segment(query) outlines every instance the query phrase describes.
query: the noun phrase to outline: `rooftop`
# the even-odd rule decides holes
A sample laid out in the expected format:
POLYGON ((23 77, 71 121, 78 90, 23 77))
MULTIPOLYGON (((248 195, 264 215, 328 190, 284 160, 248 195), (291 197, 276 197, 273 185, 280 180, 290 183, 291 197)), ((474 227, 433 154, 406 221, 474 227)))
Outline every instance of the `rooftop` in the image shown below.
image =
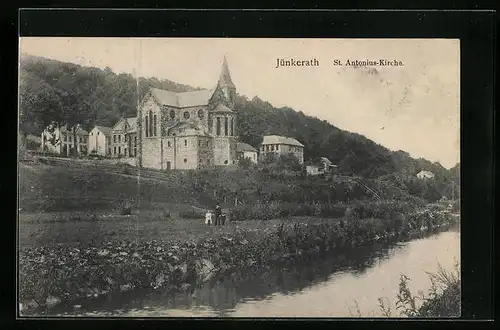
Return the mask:
POLYGON ((242 152, 246 151, 251 152, 257 152, 257 150, 252 146, 248 144, 240 142, 238 142, 236 148, 237 152, 242 152))
POLYGON ((155 88, 151 88, 151 93, 161 105, 176 107, 181 108, 197 106, 207 105, 214 92, 214 89, 205 89, 196 91, 184 92, 179 93, 161 89, 155 88))
POLYGON ((280 144, 296 146, 304 147, 304 145, 295 139, 293 138, 276 135, 266 135, 268 136, 264 136, 262 144, 264 145, 269 144, 280 144))
POLYGON ((328 158, 324 157, 320 157, 320 161, 321 161, 329 165, 333 164, 332 163, 328 158))
POLYGON ((99 126, 95 126, 94 129, 97 129, 105 135, 110 135, 112 131, 112 128, 111 127, 99 126))
MULTIPOLYGON (((77 126, 76 130, 76 134, 83 135, 89 135, 89 133, 85 130, 78 126, 77 126)), ((61 128, 61 132, 68 132, 68 130, 66 126, 62 126, 61 128)))
POLYGON ((161 105, 182 108, 207 105, 214 93, 217 87, 227 87, 236 88, 231 78, 226 58, 224 57, 220 75, 217 84, 214 88, 185 92, 176 92, 155 88, 151 88, 151 93, 161 105))
POLYGON ((222 104, 218 104, 214 110, 214 112, 234 112, 231 109, 226 106, 222 104))
POLYGON ((233 82, 232 81, 229 70, 226 57, 224 56, 221 73, 219 78, 218 85, 220 87, 228 87, 235 88, 235 86, 233 82))

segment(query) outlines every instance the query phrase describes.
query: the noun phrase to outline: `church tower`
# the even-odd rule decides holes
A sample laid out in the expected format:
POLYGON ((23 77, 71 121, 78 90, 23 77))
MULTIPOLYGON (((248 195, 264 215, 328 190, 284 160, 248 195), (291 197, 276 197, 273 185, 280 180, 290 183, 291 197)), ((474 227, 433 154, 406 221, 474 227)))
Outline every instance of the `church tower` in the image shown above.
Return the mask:
POLYGON ((235 100, 236 94, 236 87, 231 78, 228 66, 226 57, 224 56, 222 67, 217 87, 221 90, 226 104, 230 109, 234 109, 235 100))
POLYGON ((209 117, 209 130, 214 136, 213 145, 214 165, 233 165, 237 163, 236 150, 236 144, 238 135, 237 130, 237 113, 235 110, 236 87, 231 78, 226 57, 224 57, 220 74, 215 91, 211 99, 209 117))

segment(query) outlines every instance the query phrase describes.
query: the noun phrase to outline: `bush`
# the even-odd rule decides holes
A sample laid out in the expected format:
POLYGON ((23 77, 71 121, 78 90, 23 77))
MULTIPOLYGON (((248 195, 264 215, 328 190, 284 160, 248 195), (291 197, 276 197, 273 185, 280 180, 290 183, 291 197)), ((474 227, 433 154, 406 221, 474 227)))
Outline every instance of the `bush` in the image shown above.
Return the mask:
POLYGON ((205 218, 205 214, 201 212, 198 212, 193 209, 193 210, 179 212, 179 216, 182 218, 189 219, 203 219, 205 218))
POLYGON ((400 214, 405 214, 411 212, 415 207, 410 203, 400 201, 390 200, 387 201, 376 201, 374 202, 358 201, 354 203, 354 211, 358 214, 360 218, 367 218, 390 219, 394 218, 400 214))
POLYGON ((264 203, 262 203, 239 205, 231 209, 229 213, 234 220, 251 220, 253 219, 264 220, 294 216, 316 216, 336 218, 343 217, 347 204, 343 203, 329 204, 330 203, 313 202, 299 203, 275 201, 264 203))
POLYGON ((132 201, 125 201, 120 205, 119 210, 120 214, 123 215, 132 215, 132 210, 134 206, 134 202, 132 201))

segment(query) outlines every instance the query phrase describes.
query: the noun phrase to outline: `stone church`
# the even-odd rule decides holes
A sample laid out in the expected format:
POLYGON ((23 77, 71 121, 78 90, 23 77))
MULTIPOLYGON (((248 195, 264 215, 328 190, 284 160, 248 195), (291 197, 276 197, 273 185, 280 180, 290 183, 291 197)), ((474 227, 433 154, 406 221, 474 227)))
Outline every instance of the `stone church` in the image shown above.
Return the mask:
POLYGON ((153 88, 149 90, 140 104, 138 111, 139 145, 138 160, 139 166, 157 169, 198 169, 206 166, 217 165, 226 166, 237 163, 237 134, 236 125, 237 115, 234 108, 236 93, 236 87, 231 78, 226 58, 224 57, 219 79, 214 88, 180 93, 153 88))

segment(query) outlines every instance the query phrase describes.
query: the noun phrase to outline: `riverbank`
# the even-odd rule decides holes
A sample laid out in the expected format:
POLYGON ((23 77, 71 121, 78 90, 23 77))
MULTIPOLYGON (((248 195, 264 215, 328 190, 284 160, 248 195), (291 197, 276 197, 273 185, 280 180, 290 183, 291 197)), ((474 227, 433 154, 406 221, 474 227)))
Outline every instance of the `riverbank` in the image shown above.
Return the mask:
POLYGON ((461 286, 459 265, 457 264, 453 271, 447 271, 440 267, 437 273, 430 275, 432 284, 431 288, 428 295, 424 300, 423 304, 419 308, 417 314, 418 317, 432 318, 444 318, 461 317, 461 286))
POLYGON ((256 268, 271 264, 296 260, 320 253, 331 253, 340 247, 370 244, 375 241, 406 240, 430 231, 443 229, 456 224, 457 219, 445 213, 433 213, 419 210, 408 215, 396 225, 388 220, 343 218, 311 221, 303 224, 299 221, 269 222, 269 226, 261 228, 251 228, 233 227, 232 231, 220 231, 217 235, 184 241, 179 240, 175 243, 155 240, 138 242, 127 240, 112 240, 107 243, 45 246, 27 248, 20 252, 20 285, 19 292, 23 315, 47 313, 54 307, 73 309, 87 300, 102 297, 118 292, 125 292, 139 289, 177 291, 187 290, 213 278, 226 276, 245 267, 256 268))

